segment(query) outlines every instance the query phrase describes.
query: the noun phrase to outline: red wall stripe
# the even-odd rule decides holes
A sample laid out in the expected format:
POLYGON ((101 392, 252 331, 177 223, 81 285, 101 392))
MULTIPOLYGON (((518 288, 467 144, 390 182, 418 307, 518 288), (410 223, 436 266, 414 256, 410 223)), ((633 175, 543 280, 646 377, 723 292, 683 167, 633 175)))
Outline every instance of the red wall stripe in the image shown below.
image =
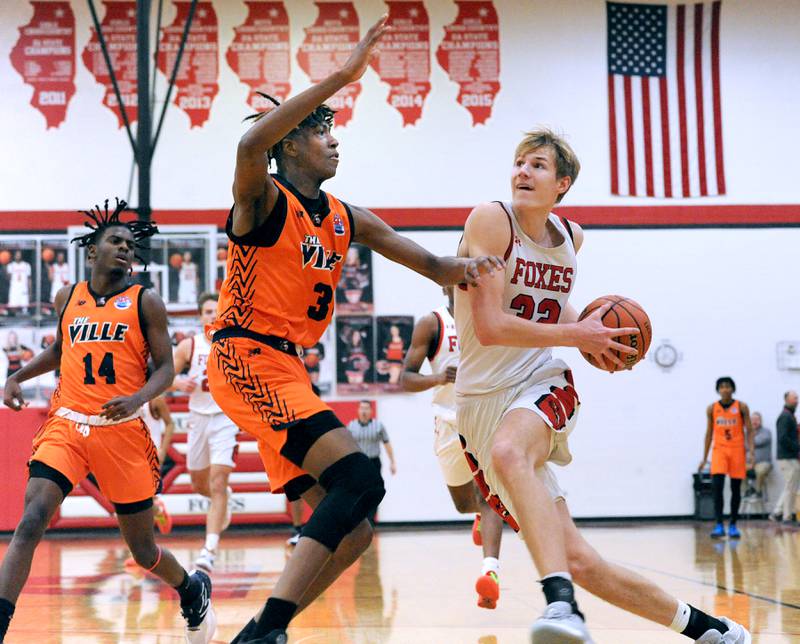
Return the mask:
MULTIPOLYGON (((563 206, 556 209, 557 213, 581 224, 596 226, 649 226, 654 225, 677 226, 708 225, 748 225, 787 224, 800 225, 800 203, 794 204, 744 205, 669 205, 635 206, 608 205, 602 206, 563 206)), ((446 208, 375 208, 374 212, 389 224, 396 227, 422 229, 463 226, 471 207, 450 207, 446 208)), ((82 215, 70 212, 48 211, 0 211, 0 231, 10 233, 17 231, 62 232, 70 225, 83 225, 82 215)), ((229 210, 159 210, 154 212, 153 220, 164 225, 185 224, 214 224, 223 229, 229 210)))

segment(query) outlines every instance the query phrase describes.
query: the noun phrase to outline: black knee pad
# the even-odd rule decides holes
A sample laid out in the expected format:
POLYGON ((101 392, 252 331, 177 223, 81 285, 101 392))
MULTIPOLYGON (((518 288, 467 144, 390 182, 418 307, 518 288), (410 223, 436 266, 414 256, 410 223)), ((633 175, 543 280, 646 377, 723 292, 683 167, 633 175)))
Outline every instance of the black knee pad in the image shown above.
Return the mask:
POLYGON ((328 493, 316 509, 303 529, 302 535, 313 539, 324 545, 332 552, 336 550, 343 539, 376 508, 385 495, 383 479, 363 453, 356 452, 341 459, 326 469, 319 478, 319 483, 328 493))

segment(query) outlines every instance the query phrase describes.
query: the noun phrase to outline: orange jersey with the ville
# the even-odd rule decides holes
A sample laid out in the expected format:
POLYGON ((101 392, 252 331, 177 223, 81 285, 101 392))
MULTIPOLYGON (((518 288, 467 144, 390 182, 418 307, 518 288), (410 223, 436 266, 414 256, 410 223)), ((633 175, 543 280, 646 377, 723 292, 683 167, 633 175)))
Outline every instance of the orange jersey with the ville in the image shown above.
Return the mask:
POLYGON ((745 441, 745 436, 743 418, 740 403, 734 400, 730 406, 726 409, 718 402, 714 403, 712 410, 713 434, 713 443, 714 447, 744 447, 745 441))
POLYGON ((348 208, 332 195, 321 192, 319 201, 313 203, 298 193, 284 179, 273 177, 279 192, 278 201, 264 224, 258 229, 243 237, 232 234, 232 212, 229 217, 227 229, 230 240, 228 247, 227 276, 220 291, 217 322, 212 326, 212 332, 227 327, 240 327, 259 334, 277 336, 303 347, 311 347, 317 343, 328 325, 333 314, 336 288, 352 233, 352 216, 348 208))
POLYGON ((88 282, 78 282, 73 288, 61 316, 60 327, 62 335, 61 364, 61 376, 58 395, 54 395, 54 404, 88 415, 101 414, 103 404, 116 397, 132 395, 145 384, 147 360, 149 356, 149 347, 140 322, 140 301, 143 288, 139 285, 132 285, 110 296, 100 297, 91 292, 88 282))

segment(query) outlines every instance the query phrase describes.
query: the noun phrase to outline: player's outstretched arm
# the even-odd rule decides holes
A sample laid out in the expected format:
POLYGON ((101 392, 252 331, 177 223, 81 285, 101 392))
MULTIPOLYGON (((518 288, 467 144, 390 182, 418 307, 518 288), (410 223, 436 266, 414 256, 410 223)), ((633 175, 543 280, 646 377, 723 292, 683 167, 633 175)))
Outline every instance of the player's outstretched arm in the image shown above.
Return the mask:
POLYGON ((437 257, 411 240, 399 234, 368 209, 350 205, 354 220, 355 232, 354 240, 367 246, 390 260, 405 266, 442 286, 465 283, 478 287, 483 275, 504 270, 504 261, 498 256, 452 257, 437 257))
MULTIPOLYGON (((56 331, 56 341, 37 355, 21 369, 8 378, 4 390, 4 404, 13 410, 18 411, 26 405, 21 390, 20 383, 57 369, 60 365, 62 342, 61 324, 59 324, 56 331)), ((69 285, 61 288, 57 293, 54 304, 59 317, 63 311, 73 287, 69 285)))
POLYGON ((444 372, 436 374, 424 375, 419 373, 420 368, 431 351, 431 346, 434 341, 438 327, 438 321, 434 313, 429 313, 418 321, 414 329, 411 342, 404 361, 404 370, 401 375, 400 384, 403 390, 409 392, 419 392, 440 385, 455 381, 456 367, 450 367, 444 372))
POLYGON ((147 289, 142 294, 142 326, 149 346, 154 368, 150 377, 142 388, 132 395, 116 397, 103 405, 102 416, 111 420, 121 420, 132 415, 145 403, 167 390, 174 378, 174 370, 171 344, 167 324, 167 313, 163 301, 154 291, 147 289))
POLYGON ((369 29, 342 67, 323 80, 271 110, 255 122, 240 140, 237 150, 237 157, 233 189, 235 204, 233 216, 233 233, 239 236, 244 236, 262 224, 272 210, 278 197, 278 189, 269 176, 267 152, 287 135, 312 112, 340 89, 362 77, 377 50, 377 44, 387 29, 386 22, 388 16, 384 15, 369 29))

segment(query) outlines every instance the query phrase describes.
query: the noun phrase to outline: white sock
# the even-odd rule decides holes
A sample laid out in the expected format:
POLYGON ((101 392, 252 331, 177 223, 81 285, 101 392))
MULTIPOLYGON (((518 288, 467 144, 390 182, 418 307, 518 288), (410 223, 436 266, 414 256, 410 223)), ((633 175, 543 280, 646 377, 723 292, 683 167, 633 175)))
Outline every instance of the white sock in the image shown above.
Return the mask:
POLYGON ((490 572, 495 572, 493 573, 499 574, 499 567, 500 569, 499 559, 492 557, 485 557, 483 560, 481 574, 484 575, 490 572))
POLYGON ((682 633, 687 628, 691 614, 690 607, 685 603, 679 600, 677 601, 678 605, 676 613, 669 627, 672 630, 678 633, 682 633))
POLYGON ((561 577, 566 579, 571 582, 573 581, 571 574, 567 572, 555 572, 542 577, 540 581, 543 581, 550 578, 555 577, 561 577))
POLYGON ((205 545, 204 547, 211 552, 215 552, 218 546, 220 538, 220 534, 208 533, 206 537, 205 545))

